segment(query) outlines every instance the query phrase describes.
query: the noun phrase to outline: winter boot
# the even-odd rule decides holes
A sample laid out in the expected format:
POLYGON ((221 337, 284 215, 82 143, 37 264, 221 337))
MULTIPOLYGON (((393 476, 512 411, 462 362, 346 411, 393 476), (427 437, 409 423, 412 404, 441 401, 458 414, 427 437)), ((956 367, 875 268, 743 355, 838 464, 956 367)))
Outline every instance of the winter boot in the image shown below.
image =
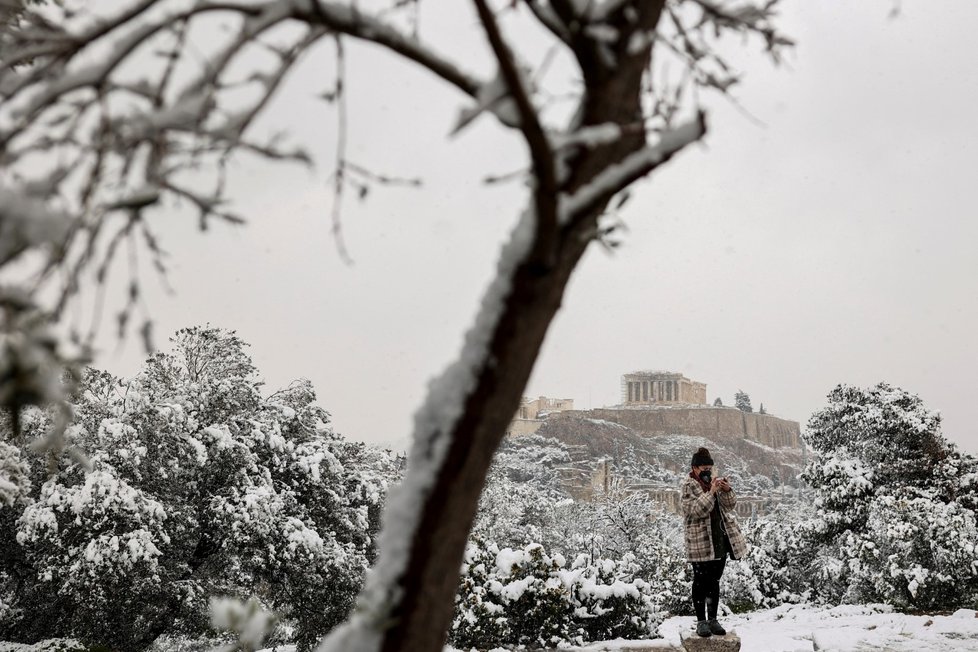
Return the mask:
POLYGON ((721 626, 716 618, 705 621, 711 634, 715 635, 722 636, 726 634, 726 630, 721 626))
POLYGON ((710 637, 712 634, 711 628, 707 620, 702 620, 697 622, 696 629, 696 633, 701 637, 710 637))

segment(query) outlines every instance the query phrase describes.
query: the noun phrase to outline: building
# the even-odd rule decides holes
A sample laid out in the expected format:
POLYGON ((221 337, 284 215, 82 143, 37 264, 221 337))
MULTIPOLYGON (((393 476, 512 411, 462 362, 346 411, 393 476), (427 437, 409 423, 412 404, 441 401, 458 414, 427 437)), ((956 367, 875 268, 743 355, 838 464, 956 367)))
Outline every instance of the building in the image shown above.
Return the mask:
POLYGON ((636 371, 622 376, 621 385, 621 405, 626 406, 651 406, 675 404, 707 404, 705 383, 690 380, 680 373, 661 371, 636 371))
POLYGON ((540 427, 549 414, 574 409, 573 399, 558 399, 541 396, 537 398, 522 397, 520 406, 507 431, 507 436, 517 436, 535 433, 540 427))

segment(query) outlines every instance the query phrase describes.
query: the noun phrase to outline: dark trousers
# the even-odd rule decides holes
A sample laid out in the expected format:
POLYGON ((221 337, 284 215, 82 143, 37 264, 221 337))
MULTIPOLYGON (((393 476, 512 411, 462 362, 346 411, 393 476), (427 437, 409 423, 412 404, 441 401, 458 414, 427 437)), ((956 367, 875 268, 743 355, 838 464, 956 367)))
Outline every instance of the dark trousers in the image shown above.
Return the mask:
POLYGON ((726 559, 722 558, 705 562, 692 562, 693 571, 692 598, 698 621, 716 618, 720 591, 719 582, 725 567, 726 559))

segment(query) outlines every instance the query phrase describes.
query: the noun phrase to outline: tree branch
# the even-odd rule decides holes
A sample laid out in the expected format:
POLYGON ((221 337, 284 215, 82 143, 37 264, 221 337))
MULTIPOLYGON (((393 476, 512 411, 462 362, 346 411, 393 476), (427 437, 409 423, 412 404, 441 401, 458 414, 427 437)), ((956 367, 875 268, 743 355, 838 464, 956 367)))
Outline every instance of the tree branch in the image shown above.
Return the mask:
POLYGON ((540 247, 549 241, 556 227, 556 196, 557 186, 553 152, 525 87, 514 56, 504 41, 494 17, 484 0, 475 0, 476 7, 499 65, 502 76, 517 107, 520 118, 520 127, 529 148, 535 176, 537 181, 534 195, 537 223, 537 242, 540 247))
POLYGON ((700 112, 695 119, 670 131, 665 132, 655 146, 648 146, 631 154, 617 164, 608 165, 588 183, 569 196, 562 196, 559 209, 559 220, 562 225, 574 224, 581 216, 588 216, 590 211, 607 202, 616 194, 635 181, 645 176, 688 145, 701 139, 707 131, 705 113, 700 112))
POLYGON ((292 16, 311 24, 322 24, 336 31, 381 45, 429 70, 474 98, 482 85, 478 78, 465 72, 452 62, 438 54, 415 38, 409 37, 393 27, 378 19, 362 13, 354 6, 349 6, 326 0, 293 0, 292 16))
POLYGON ((551 6, 543 3, 539 0, 526 0, 526 4, 534 15, 552 34, 565 43, 570 44, 571 35, 566 26, 551 6))

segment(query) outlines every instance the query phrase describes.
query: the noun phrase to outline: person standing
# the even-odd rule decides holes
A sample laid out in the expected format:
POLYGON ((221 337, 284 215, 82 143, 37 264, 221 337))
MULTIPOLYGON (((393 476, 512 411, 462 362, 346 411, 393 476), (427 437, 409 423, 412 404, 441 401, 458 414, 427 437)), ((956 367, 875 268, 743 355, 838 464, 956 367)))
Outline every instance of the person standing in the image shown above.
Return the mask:
POLYGON ((741 560, 748 553, 748 545, 738 525, 734 511, 736 496, 727 478, 712 476, 714 462, 707 448, 700 447, 692 457, 691 471, 681 484, 681 506, 684 519, 686 554, 693 568, 692 599, 697 618, 696 633, 703 637, 727 634, 717 619, 720 589, 719 584, 728 557, 741 560))

